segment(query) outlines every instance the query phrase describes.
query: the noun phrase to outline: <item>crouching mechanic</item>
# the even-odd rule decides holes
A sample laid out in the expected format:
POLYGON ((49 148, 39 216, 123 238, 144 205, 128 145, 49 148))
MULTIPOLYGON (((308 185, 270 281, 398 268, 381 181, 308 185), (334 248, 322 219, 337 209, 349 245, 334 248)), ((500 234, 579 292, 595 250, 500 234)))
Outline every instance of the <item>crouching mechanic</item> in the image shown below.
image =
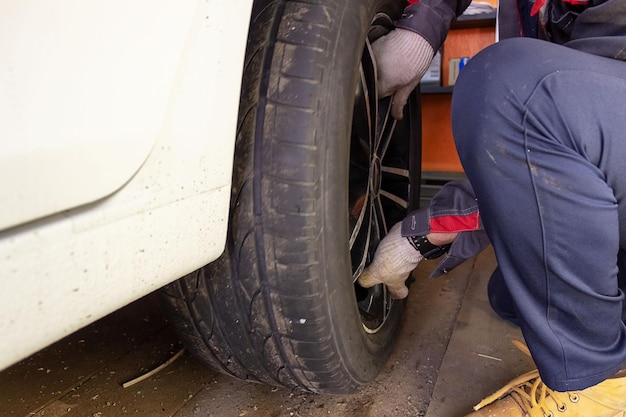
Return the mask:
MULTIPOLYGON (((453 267, 485 246, 484 232, 495 249, 498 265, 488 285, 490 303, 501 317, 519 325, 538 369, 479 404, 470 416, 514 416, 613 417, 626 415, 626 309, 623 290, 626 286, 626 25, 626 0, 500 0, 499 29, 502 40, 476 55, 459 75, 452 98, 452 126, 457 150, 469 181, 452 183, 443 188, 428 208, 410 214, 401 224, 394 226, 380 244, 372 263, 359 280, 364 287, 385 283, 396 298, 408 295, 403 281, 422 258, 447 252, 435 274, 453 267)), ((393 95, 393 117, 402 118, 402 109, 445 37, 452 20, 466 8, 470 0, 422 0, 407 8, 396 29, 373 44, 379 72, 379 96, 393 95)))

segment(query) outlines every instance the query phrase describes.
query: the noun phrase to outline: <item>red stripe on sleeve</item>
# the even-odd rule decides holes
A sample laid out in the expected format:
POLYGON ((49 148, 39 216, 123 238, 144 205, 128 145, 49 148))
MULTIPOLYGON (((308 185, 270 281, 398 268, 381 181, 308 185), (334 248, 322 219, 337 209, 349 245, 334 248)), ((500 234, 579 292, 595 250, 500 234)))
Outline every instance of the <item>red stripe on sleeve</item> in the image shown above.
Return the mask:
POLYGON ((430 219, 430 232, 454 232, 471 231, 480 229, 479 213, 476 212, 466 216, 443 216, 435 217, 430 219))
POLYGON ((531 10, 531 16, 535 16, 546 2, 546 0, 536 0, 533 5, 532 9, 531 10))

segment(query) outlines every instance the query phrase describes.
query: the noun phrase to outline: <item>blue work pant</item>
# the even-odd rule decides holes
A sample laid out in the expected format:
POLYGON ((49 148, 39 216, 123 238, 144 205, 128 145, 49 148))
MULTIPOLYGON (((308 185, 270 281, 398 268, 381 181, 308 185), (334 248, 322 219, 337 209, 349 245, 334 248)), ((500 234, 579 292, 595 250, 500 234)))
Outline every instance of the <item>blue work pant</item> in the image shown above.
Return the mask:
POLYGON ((626 327, 624 323, 624 285, 618 285, 620 251, 626 247, 626 62, 596 56, 539 40, 521 38, 502 41, 486 49, 473 58, 461 72, 454 90, 452 106, 453 133, 462 164, 476 194, 483 222, 496 254, 498 265, 489 286, 491 303, 500 315, 519 324, 544 382, 557 391, 579 390, 596 384, 611 376, 626 363, 626 327))

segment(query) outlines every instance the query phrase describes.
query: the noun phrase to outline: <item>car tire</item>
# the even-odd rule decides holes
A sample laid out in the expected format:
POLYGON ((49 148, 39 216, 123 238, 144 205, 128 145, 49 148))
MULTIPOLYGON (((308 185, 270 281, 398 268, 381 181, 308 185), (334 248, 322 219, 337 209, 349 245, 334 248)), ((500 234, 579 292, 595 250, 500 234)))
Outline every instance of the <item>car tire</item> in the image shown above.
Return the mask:
POLYGON ((363 268, 371 261, 376 245, 391 226, 419 204, 421 134, 419 100, 415 92, 410 98, 403 121, 395 122, 389 114, 390 99, 376 99, 376 69, 370 46, 373 39, 385 33, 403 10, 402 0, 364 0, 357 3, 343 0, 277 1, 255 1, 246 56, 235 155, 228 237, 224 254, 215 262, 163 288, 164 306, 187 348, 212 368, 240 379, 320 393, 353 393, 375 378, 389 356, 405 302, 392 299, 382 285, 366 290, 355 283, 363 268))

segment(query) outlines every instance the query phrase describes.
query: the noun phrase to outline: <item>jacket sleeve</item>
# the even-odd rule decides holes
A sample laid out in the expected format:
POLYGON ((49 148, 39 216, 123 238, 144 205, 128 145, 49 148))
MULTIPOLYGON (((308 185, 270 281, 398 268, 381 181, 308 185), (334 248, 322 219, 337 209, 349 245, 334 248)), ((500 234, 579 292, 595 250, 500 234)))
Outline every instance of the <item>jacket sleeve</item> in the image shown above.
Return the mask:
POLYGON ((490 244, 489 240, 483 228, 477 201, 468 179, 448 182, 432 199, 428 207, 411 212, 402 222, 402 236, 422 236, 432 232, 459 232, 448 251, 431 275, 432 278, 445 274, 468 259, 479 253, 490 244))
POLYGON ((407 29, 416 32, 426 39, 436 52, 442 46, 452 22, 454 18, 461 15, 471 2, 471 0, 421 0, 406 8, 402 18, 396 24, 397 28, 407 29))
MULTIPOLYGON (((575 6, 570 7, 574 10, 558 11, 556 7, 551 8, 553 15, 549 17, 553 30, 567 33, 569 41, 564 45, 575 49, 601 56, 626 61, 626 1, 622 0, 588 1, 589 6, 580 12, 576 14, 575 6), (568 27, 564 27, 564 22, 571 19, 573 23, 568 27)), ((579 3, 588 3, 582 1, 579 3)))

